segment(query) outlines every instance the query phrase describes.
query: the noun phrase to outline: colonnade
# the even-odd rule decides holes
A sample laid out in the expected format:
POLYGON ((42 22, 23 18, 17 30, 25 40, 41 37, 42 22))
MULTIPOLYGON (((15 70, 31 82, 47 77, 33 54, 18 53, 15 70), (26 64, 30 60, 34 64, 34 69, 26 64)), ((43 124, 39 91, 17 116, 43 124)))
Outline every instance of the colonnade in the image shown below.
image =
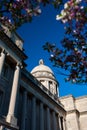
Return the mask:
MULTIPOLYGON (((31 130, 38 130, 36 129, 41 130, 65 130, 64 125, 65 125, 64 122, 61 122, 61 117, 59 116, 59 112, 58 114, 55 110, 53 110, 48 106, 41 101, 39 101, 39 119, 37 120, 36 116, 37 112, 36 114, 37 110, 36 112, 37 108, 37 101, 38 99, 34 96, 33 95, 31 99, 32 103, 32 113, 30 113, 31 117, 32 117, 31 120, 31 130), (37 121, 39 121, 39 128, 37 128, 36 123, 37 125, 37 121)), ((21 130, 25 130, 25 123, 26 125, 25 120, 27 115, 26 114, 27 108, 28 110, 26 103, 27 102, 26 99, 27 101, 29 97, 29 95, 27 99, 27 97, 28 93, 27 90, 24 90, 23 93, 23 102, 22 111, 21 126, 21 130)))

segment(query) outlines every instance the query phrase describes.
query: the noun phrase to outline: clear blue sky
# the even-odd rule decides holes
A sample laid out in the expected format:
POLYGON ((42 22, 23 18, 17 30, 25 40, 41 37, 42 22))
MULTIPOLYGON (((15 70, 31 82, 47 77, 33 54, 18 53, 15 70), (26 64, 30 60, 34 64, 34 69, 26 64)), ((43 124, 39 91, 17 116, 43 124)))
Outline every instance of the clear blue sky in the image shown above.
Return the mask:
POLYGON ((64 33, 63 25, 62 25, 57 21, 56 20, 57 11, 52 7, 51 6, 47 6, 42 10, 42 14, 39 16, 34 18, 32 22, 33 23, 28 23, 23 25, 22 27, 18 29, 18 32, 23 39, 24 41, 24 46, 25 52, 28 56, 28 59, 26 60, 27 66, 28 64, 27 68, 30 72, 36 65, 37 67, 39 59, 44 59, 45 65, 49 66, 53 71, 56 77, 56 78, 59 82, 60 86, 59 85, 60 96, 63 96, 71 94, 76 97, 84 95, 87 95, 87 84, 85 85, 77 85, 70 83, 64 81, 65 76, 58 74, 58 69, 53 67, 51 62, 49 60, 49 56, 48 52, 44 51, 42 47, 44 44, 45 43, 48 41, 52 43, 56 43, 57 46, 60 46, 60 42, 63 37, 64 33))

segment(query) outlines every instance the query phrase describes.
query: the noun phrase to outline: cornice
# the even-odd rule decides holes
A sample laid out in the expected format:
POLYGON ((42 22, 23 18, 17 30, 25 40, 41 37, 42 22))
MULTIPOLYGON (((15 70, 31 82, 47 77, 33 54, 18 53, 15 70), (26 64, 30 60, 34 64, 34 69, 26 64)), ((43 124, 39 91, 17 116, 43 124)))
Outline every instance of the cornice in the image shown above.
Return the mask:
POLYGON ((80 115, 87 115, 87 111, 82 111, 84 112, 80 112, 80 115))
POLYGON ((27 58, 27 57, 24 52, 20 50, 17 46, 5 33, 0 31, 0 38, 9 48, 15 52, 18 56, 19 57, 23 60, 26 60, 27 58))
POLYGON ((69 114, 76 113, 79 117, 80 113, 78 110, 74 109, 72 110, 67 111, 67 115, 69 114))

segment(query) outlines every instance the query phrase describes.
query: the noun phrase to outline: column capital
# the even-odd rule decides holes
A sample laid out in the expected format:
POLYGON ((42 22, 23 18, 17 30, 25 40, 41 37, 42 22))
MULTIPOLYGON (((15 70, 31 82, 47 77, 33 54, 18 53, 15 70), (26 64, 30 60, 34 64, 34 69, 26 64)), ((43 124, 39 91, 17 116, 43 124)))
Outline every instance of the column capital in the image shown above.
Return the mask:
POLYGON ((17 62, 16 67, 18 67, 22 69, 23 67, 23 66, 22 62, 17 62))
POLYGON ((58 116, 59 118, 62 117, 59 113, 58 116))
POLYGON ((6 52, 4 48, 3 48, 1 52, 5 53, 6 52))
POLYGON ((7 54, 6 50, 3 48, 1 52, 2 53, 7 54))
POLYGON ((0 55, 4 54, 2 55, 9 56, 9 53, 3 48, 0 54, 0 55))

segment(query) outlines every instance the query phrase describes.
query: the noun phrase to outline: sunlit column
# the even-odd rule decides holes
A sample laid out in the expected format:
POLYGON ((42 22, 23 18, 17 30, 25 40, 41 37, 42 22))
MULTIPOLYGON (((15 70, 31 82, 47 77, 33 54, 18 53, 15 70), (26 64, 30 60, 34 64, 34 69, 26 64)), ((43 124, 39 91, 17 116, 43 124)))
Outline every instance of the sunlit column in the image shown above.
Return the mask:
POLYGON ((25 130, 25 125, 26 113, 27 101, 27 92, 28 91, 24 90, 23 95, 23 101, 22 112, 21 125, 21 130, 25 130))
POLYGON ((40 130, 44 130, 44 121, 43 108, 43 103, 41 101, 40 106, 40 130))
POLYGON ((66 130, 66 121, 63 117, 63 129, 66 130))
POLYGON ((61 130, 61 123, 60 116, 58 116, 59 120, 59 126, 60 130, 61 130))
POLYGON ((46 88, 49 89, 49 81, 47 79, 46 84, 46 88))
POLYGON ((47 130, 51 130, 50 117, 50 111, 48 107, 47 108, 47 130))
POLYGON ((63 119, 59 114, 59 124, 60 130, 63 130, 63 120, 61 119, 63 119))
POLYGON ((17 91, 19 81, 20 71, 20 65, 17 65, 15 69, 13 81, 12 89, 11 94, 9 107, 8 114, 6 120, 8 122, 14 125, 17 125, 17 119, 16 119, 14 114, 16 101, 17 91))
POLYGON ((3 67, 4 65, 5 58, 6 54, 4 50, 3 50, 0 55, 0 75, 1 77, 3 67))
POLYGON ((32 99, 32 130, 36 130, 36 98, 34 96, 32 99))

